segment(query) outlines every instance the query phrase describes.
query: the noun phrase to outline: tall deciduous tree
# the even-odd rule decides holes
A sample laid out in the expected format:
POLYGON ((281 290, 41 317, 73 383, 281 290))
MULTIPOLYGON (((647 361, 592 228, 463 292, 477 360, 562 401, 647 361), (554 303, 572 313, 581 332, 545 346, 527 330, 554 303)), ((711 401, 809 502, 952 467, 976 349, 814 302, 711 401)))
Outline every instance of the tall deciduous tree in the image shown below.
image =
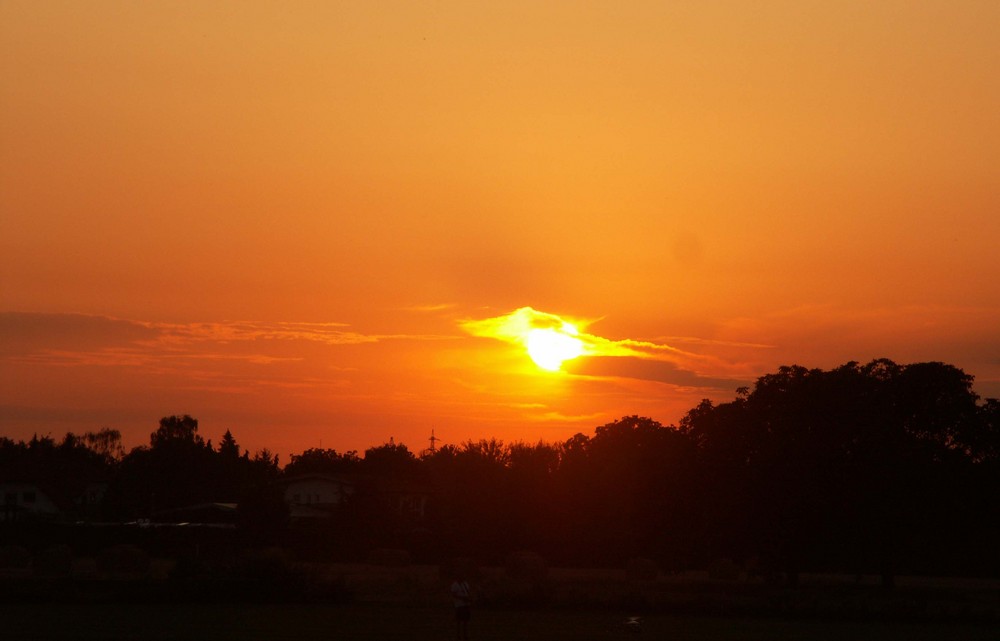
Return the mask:
POLYGON ((197 434, 198 428, 198 421, 188 415, 176 415, 161 418, 158 429, 151 434, 150 445, 153 449, 168 443, 188 443, 200 445, 204 443, 202 437, 197 434))

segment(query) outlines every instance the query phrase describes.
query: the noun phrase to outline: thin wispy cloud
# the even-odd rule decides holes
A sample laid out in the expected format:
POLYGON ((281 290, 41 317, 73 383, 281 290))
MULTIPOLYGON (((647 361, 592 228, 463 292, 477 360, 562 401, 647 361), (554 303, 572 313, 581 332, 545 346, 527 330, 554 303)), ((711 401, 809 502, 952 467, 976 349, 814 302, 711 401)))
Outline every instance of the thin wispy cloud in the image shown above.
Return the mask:
POLYGON ((205 352, 205 345, 213 343, 222 346, 241 343, 258 343, 302 341, 332 345, 359 345, 390 340, 451 340, 454 336, 427 334, 386 333, 372 334, 346 329, 350 325, 343 323, 240 321, 182 323, 165 323, 76 314, 32 314, 0 312, 0 332, 9 339, 8 348, 0 353, 30 355, 35 358, 64 358, 70 361, 113 364, 141 364, 144 357, 154 353, 163 358, 182 358, 250 360, 261 363, 278 362, 287 359, 261 353, 239 354, 205 352), (195 345, 197 349, 184 354, 183 347, 195 345))
POLYGON ((443 311, 457 308, 459 306, 455 303, 440 303, 438 304, 433 304, 409 306, 400 308, 403 311, 419 313, 429 313, 443 311))
POLYGON ((529 414, 524 417, 530 420, 537 422, 579 423, 582 422, 592 422, 602 417, 602 413, 593 413, 577 415, 569 415, 554 411, 536 414, 529 414))
POLYGON ((687 336, 661 336, 655 338, 654 341, 658 342, 681 343, 708 346, 736 347, 758 349, 773 349, 776 345, 763 343, 740 341, 724 340, 687 336))
POLYGON ((439 340, 450 337, 434 335, 406 334, 370 334, 344 329, 350 325, 341 323, 274 322, 254 321, 233 321, 225 322, 178 324, 154 323, 143 323, 143 325, 160 332, 159 340, 167 342, 197 342, 210 341, 224 343, 250 341, 307 341, 333 345, 353 345, 391 340, 439 340))
POLYGON ((351 389, 351 380, 366 376, 360 367, 367 363, 355 350, 353 355, 340 357, 340 350, 361 349, 390 341, 420 341, 454 339, 453 335, 369 334, 350 329, 345 323, 235 321, 227 322, 171 323, 142 321, 77 314, 0 313, 0 334, 6 338, 0 350, 0 362, 6 361, 11 368, 28 367, 38 372, 92 368, 124 370, 122 375, 149 388, 197 391, 201 393, 244 394, 257 390, 275 390, 291 394, 329 395, 332 390, 360 396, 360 392, 351 389))
POLYGON ((20 363, 61 367, 90 366, 140 367, 152 364, 155 358, 152 353, 133 349, 109 347, 105 349, 95 350, 77 350, 45 349, 25 354, 18 354, 5 357, 10 361, 20 363))

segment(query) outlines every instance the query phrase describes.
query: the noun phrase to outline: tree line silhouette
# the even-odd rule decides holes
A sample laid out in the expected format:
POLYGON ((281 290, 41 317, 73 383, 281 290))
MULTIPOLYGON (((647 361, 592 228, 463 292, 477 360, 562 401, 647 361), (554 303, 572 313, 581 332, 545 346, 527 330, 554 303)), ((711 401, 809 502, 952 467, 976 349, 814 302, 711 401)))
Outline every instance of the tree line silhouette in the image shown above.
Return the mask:
MULTIPOLYGON (((292 456, 283 469, 272 451, 244 452, 229 430, 217 446, 199 436, 197 420, 189 416, 164 417, 146 445, 123 452, 120 433, 109 428, 80 436, 68 433, 62 441, 37 436, 26 442, 0 438, 0 480, 30 480, 68 496, 79 496, 89 484, 105 483, 107 490, 99 504, 77 502, 72 508, 80 521, 127 521, 152 517, 167 510, 208 502, 238 503, 238 544, 278 544, 307 557, 358 559, 374 549, 402 549, 428 562, 461 555, 493 562, 516 550, 531 550, 556 565, 617 565, 642 556, 670 571, 701 567, 728 558, 764 575, 779 574, 793 583, 802 571, 830 571, 881 575, 886 586, 900 573, 1000 576, 1000 400, 979 398, 972 390, 973 378, 954 366, 936 362, 901 365, 882 359, 863 364, 852 362, 830 370, 784 367, 764 376, 727 403, 701 402, 674 426, 631 415, 558 443, 506 442, 493 438, 448 445, 418 454, 392 441, 359 452, 314 448, 292 456), (356 490, 327 518, 307 527, 293 527, 281 490, 283 481, 312 473, 348 479, 356 490), (392 498, 404 494, 426 498, 425 511, 400 510, 392 498)), ((16 524, 6 523, 7 536, 16 536, 16 524)))

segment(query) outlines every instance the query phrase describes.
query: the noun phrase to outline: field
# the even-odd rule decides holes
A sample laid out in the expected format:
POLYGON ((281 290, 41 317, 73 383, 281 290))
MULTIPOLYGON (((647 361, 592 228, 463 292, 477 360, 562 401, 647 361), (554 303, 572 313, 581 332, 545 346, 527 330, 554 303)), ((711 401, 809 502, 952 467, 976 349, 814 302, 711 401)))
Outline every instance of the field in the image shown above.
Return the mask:
MULTIPOLYGON (((786 588, 739 577, 729 580, 712 580, 704 572, 662 576, 650 581, 628 580, 621 571, 552 569, 541 582, 513 580, 500 568, 483 568, 475 586, 479 599, 470 628, 473 640, 589 640, 641 638, 658 640, 877 641, 897 639, 909 641, 996 641, 1000 610, 1000 582, 989 580, 900 578, 895 591, 880 590, 875 577, 805 576, 797 588, 786 588), (643 615, 642 632, 636 635, 626 631, 622 623, 631 615, 643 615)), ((304 592, 298 601, 283 602, 281 590, 236 598, 223 587, 234 583, 173 583, 167 579, 171 567, 154 564, 143 579, 109 579, 96 576, 93 566, 75 568, 83 575, 53 581, 26 575, 0 577, 0 639, 37 640, 251 641, 360 639, 413 641, 454 639, 455 632, 447 586, 436 566, 379 567, 367 564, 324 564, 309 568, 310 586, 339 585, 333 592, 304 592)), ((239 585, 273 586, 287 568, 280 567, 269 578, 241 579, 239 585)))
MULTIPOLYGON (((318 605, 78 605, 0 605, 0 619, 3 623, 3 638, 27 641, 42 640, 255 641, 372 640, 399 641, 448 640, 455 637, 449 608, 375 605, 326 606, 318 605)), ((644 618, 642 632, 635 636, 619 627, 623 617, 606 611, 538 610, 479 610, 475 611, 470 636, 477 641, 498 640, 580 641, 629 638, 688 641, 791 641, 878 641, 899 639, 909 641, 996 641, 998 632, 994 627, 966 624, 924 624, 872 622, 834 622, 746 618, 695 617, 656 615, 644 618)))

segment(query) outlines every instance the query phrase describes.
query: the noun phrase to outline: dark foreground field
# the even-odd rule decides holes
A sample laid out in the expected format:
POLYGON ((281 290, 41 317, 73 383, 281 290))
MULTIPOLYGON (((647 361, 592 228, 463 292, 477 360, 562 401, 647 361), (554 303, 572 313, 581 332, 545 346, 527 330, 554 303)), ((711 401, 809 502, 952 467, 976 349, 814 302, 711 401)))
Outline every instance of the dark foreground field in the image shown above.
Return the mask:
MULTIPOLYGON (((39 640, 262 641, 377 640, 396 641, 449 640, 455 637, 449 608, 376 605, 250 605, 0 604, 0 638, 27 641, 39 640)), ((470 632, 474 640, 586 640, 615 639, 779 641, 784 640, 821 641, 876 641, 895 639, 910 641, 995 641, 1000 635, 995 627, 970 624, 874 622, 836 622, 766 618, 691 617, 672 615, 647 616, 641 634, 633 635, 619 627, 624 615, 603 611, 481 609, 475 612, 470 632)))
MULTIPOLYGON (((631 580, 619 569, 554 569, 534 581, 510 577, 503 568, 482 568, 475 584, 478 599, 471 626, 473 640, 566 640, 637 639, 678 641, 883 641, 997 641, 1000 637, 1000 583, 995 580, 900 578, 895 590, 882 590, 876 578, 805 574, 795 588, 739 576, 721 580, 696 572, 662 575, 650 580, 631 580), (625 618, 643 613, 643 629, 637 636, 623 629, 625 618)), ((157 563, 140 577, 102 577, 92 566, 74 566, 74 575, 55 579, 30 574, 0 577, 0 640, 160 641, 383 640, 402 641, 449 640, 455 637, 448 583, 437 566, 380 567, 368 564, 319 564, 289 573, 296 565, 270 567, 270 573, 232 578, 171 579, 171 567, 157 563)))

